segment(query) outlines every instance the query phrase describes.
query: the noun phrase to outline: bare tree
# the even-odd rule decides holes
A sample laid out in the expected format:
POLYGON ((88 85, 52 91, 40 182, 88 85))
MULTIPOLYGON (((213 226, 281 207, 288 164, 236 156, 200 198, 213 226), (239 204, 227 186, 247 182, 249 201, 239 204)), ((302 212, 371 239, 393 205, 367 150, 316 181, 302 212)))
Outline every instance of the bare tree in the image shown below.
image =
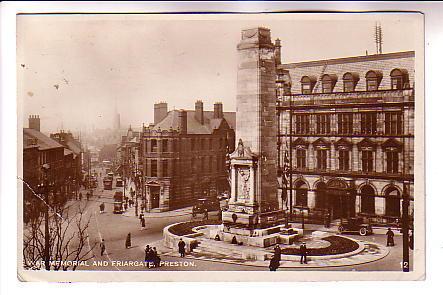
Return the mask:
MULTIPOLYGON (((94 257, 93 250, 97 244, 95 242, 91 247, 88 242, 89 237, 87 232, 90 222, 91 217, 86 218, 84 208, 79 206, 76 208, 67 207, 50 216, 49 225, 49 251, 52 270, 75 270, 81 262, 88 261, 94 257), (70 211, 74 211, 74 215, 70 215, 70 211)), ((45 246, 44 219, 41 215, 24 227, 23 252, 23 264, 25 269, 40 269, 45 257, 45 246)))

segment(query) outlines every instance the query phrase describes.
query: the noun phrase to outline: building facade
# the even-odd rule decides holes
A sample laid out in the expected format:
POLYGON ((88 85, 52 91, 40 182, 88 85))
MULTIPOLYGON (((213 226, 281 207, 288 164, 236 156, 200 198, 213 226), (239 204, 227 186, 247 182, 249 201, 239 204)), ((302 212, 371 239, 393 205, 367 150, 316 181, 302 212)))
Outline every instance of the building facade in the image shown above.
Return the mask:
POLYGON ((218 193, 229 191, 228 174, 226 163, 227 152, 232 152, 234 147, 234 139, 235 113, 229 112, 223 112, 223 107, 221 103, 214 103, 214 111, 204 111, 202 101, 196 101, 194 110, 172 110, 168 112, 166 102, 156 104, 154 108, 154 122, 148 126, 144 126, 140 138, 140 162, 144 184, 144 193, 146 197, 146 209, 164 211, 193 205, 198 198, 206 197, 216 197, 218 193))
POLYGON ((280 185, 280 193, 286 205, 292 203, 294 210, 328 213, 335 219, 357 216, 365 216, 375 223, 395 223, 402 215, 402 203, 405 198, 410 202, 409 212, 412 216, 414 195, 414 64, 415 60, 413 51, 294 63, 280 64, 281 46, 278 39, 276 43, 277 85, 277 112, 279 124, 278 144, 280 185))

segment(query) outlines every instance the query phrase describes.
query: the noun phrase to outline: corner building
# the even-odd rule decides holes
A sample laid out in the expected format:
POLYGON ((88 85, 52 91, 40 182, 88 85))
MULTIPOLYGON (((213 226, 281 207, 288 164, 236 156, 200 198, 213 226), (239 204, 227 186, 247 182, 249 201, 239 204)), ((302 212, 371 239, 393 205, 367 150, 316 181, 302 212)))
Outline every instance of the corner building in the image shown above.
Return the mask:
POLYGON ((198 198, 216 197, 219 193, 229 191, 228 174, 228 169, 226 165, 226 155, 234 150, 234 142, 235 112, 223 112, 223 105, 215 102, 213 111, 204 111, 202 101, 196 101, 194 110, 168 110, 165 102, 154 104, 154 122, 148 126, 143 126, 140 142, 141 154, 141 160, 147 205, 147 210, 165 211, 193 205, 198 198))
POLYGON ((413 214, 414 158, 414 52, 412 51, 282 64, 280 60, 281 50, 280 40, 276 41, 278 138, 278 164, 280 176, 287 170, 285 181, 280 177, 280 193, 287 192, 283 197, 283 204, 293 204, 296 215, 298 209, 310 212, 307 214, 321 216, 328 212, 333 219, 357 216, 365 216, 374 223, 385 224, 395 223, 402 213, 402 202, 406 195, 410 201, 409 214, 413 214))

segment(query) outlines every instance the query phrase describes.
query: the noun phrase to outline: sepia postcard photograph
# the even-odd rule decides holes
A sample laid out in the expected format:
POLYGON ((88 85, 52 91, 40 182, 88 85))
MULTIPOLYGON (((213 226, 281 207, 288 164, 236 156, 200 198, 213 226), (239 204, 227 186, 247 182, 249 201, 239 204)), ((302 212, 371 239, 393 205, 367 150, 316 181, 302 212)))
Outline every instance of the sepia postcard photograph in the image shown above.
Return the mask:
POLYGON ((20 14, 16 15, 18 163, 17 273, 21 281, 278 281, 423 280, 425 276, 424 113, 424 16, 419 13, 376 13, 146 14, 141 13, 99 14, 20 14))

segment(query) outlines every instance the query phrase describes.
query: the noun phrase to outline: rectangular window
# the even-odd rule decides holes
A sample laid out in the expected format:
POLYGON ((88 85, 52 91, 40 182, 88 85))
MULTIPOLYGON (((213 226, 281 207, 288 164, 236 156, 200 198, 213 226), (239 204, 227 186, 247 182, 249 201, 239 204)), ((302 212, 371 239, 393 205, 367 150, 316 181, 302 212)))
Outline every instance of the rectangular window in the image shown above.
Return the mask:
POLYGON ((317 134, 329 134, 330 132, 330 123, 331 121, 330 114, 319 114, 321 115, 316 115, 316 120, 317 118, 316 124, 317 130, 317 134))
POLYGON ((157 146, 157 140, 155 139, 151 139, 151 152, 157 152, 158 147, 157 146))
POLYGON ((158 176, 157 171, 158 171, 157 166, 157 160, 151 160, 151 177, 156 177, 158 176))
POLYGON ((317 150, 317 169, 322 170, 326 170, 327 168, 327 150, 317 150))
POLYGON ((402 77, 392 77, 391 80, 391 88, 394 90, 399 90, 403 88, 402 81, 403 80, 402 77))
POLYGON ((362 113, 361 116, 361 133, 364 134, 376 134, 377 130, 377 126, 376 122, 377 118, 377 114, 374 112, 370 113, 362 113))
POLYGON ((387 166, 387 173, 398 173, 399 169, 399 156, 397 151, 388 151, 386 152, 387 166))
POLYGON ((302 94, 311 94, 312 90, 311 89, 311 84, 309 83, 303 83, 302 86, 302 94))
POLYGON ((168 177, 168 160, 162 160, 162 171, 163 177, 168 177))
POLYGON ((167 139, 163 139, 162 142, 162 152, 168 152, 168 141, 167 139))
POLYGON ((296 160, 297 168, 306 168, 306 150, 304 149, 297 149, 296 152, 296 160))
POLYGON ((209 173, 212 173, 213 171, 212 172, 213 168, 213 159, 214 158, 210 157, 208 159, 208 167, 209 173))
POLYGON ((353 128, 353 114, 351 113, 345 113, 341 114, 338 114, 338 133, 341 134, 352 134, 353 128))
POLYGON ((402 132, 402 116, 401 112, 387 112, 389 113, 385 113, 385 134, 396 135, 403 133, 402 132))
POLYGON ((344 81, 344 92, 353 92, 354 90, 354 81, 350 80, 351 81, 344 81))
POLYGON ((340 150, 339 153, 339 170, 345 171, 349 170, 349 151, 347 150, 340 150))
POLYGON ((323 82, 322 85, 322 89, 323 93, 331 93, 332 91, 332 83, 330 82, 323 82))
POLYGON ((362 151, 362 171, 365 172, 373 172, 373 151, 362 151))
POLYGON ((374 91, 378 90, 378 81, 375 79, 368 79, 367 82, 367 91, 374 91))
POLYGON ((308 134, 309 132, 309 115, 307 114, 297 114, 295 117, 295 124, 296 134, 308 134))

